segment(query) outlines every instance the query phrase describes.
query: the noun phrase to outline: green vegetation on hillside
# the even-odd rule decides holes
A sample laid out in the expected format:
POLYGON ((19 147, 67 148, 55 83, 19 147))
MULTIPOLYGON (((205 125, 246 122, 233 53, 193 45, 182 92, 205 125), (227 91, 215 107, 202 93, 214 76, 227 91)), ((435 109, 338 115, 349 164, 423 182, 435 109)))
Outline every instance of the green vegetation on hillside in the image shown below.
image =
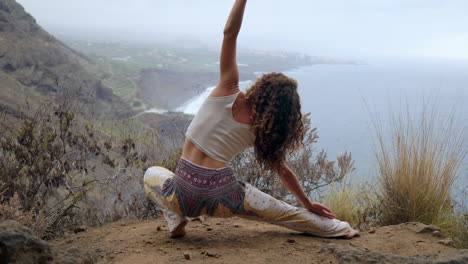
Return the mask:
MULTIPOLYGON (((136 110, 156 106, 162 108, 166 107, 160 99, 155 98, 155 94, 164 94, 171 93, 177 96, 177 103, 182 103, 203 90, 199 86, 206 87, 215 83, 217 78, 219 53, 218 49, 196 47, 192 48, 168 45, 159 43, 147 44, 123 42, 95 42, 63 38, 65 42, 71 47, 85 54, 93 63, 84 65, 88 71, 101 80, 107 86, 112 88, 115 93, 136 110), (155 85, 154 77, 159 81, 155 85)), ((255 78, 254 72, 267 71, 280 71, 315 63, 331 63, 331 60, 299 54, 280 52, 250 51, 239 51, 239 68, 242 79, 251 79, 255 78)))

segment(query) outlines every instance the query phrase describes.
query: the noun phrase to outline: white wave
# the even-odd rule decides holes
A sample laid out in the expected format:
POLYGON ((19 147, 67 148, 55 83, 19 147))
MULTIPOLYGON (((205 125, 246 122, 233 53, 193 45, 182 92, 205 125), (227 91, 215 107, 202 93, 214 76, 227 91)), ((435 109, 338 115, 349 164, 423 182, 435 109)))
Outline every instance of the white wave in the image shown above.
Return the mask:
POLYGON ((163 114, 168 113, 168 111, 164 109, 156 108, 151 108, 153 109, 146 110, 145 113, 150 113, 163 114))
MULTIPOLYGON (((211 86, 213 87, 209 87, 201 94, 192 98, 176 109, 177 112, 182 112, 188 114, 195 115, 205 100, 216 87, 217 86, 211 86)), ((239 82, 239 88, 243 91, 244 91, 249 87, 252 82, 251 80, 249 80, 245 81, 239 82)))

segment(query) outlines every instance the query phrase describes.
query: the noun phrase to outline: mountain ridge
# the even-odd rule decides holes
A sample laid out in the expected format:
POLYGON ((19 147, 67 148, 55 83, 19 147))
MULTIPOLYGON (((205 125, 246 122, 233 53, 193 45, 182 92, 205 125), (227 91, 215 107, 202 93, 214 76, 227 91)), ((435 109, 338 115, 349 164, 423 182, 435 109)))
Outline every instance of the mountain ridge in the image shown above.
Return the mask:
POLYGON ((77 96, 84 105, 88 112, 98 113, 99 117, 123 118, 130 115, 130 107, 114 94, 111 89, 105 86, 97 79, 85 70, 83 64, 94 63, 84 55, 74 50, 44 30, 24 8, 14 0, 0 0, 0 91, 1 95, 0 104, 0 109, 6 109, 13 113, 17 106, 27 101, 34 106, 44 99, 60 100, 62 96, 77 96))

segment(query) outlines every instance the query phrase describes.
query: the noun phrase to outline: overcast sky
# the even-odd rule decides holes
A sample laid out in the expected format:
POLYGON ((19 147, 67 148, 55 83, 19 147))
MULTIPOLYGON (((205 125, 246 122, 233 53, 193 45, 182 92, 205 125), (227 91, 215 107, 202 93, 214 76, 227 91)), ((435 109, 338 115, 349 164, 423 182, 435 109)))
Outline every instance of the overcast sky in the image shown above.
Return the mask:
MULTIPOLYGON (((243 29, 240 41, 241 47, 294 50, 319 55, 356 57, 363 56, 417 56, 468 59, 468 0, 249 0, 243 29)), ((75 33, 99 33, 110 32, 124 39, 130 36, 138 36, 150 39, 156 39, 168 36, 183 36, 200 39, 211 45, 216 45, 220 40, 223 26, 234 0, 66 0, 17 0, 44 28, 52 33, 65 32, 71 35, 75 33)))

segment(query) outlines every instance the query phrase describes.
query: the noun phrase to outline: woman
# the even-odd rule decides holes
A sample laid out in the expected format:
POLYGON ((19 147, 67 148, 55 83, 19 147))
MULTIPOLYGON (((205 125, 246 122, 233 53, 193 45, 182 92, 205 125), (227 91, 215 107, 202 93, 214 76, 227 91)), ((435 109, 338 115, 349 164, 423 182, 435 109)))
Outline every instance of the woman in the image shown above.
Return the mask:
POLYGON ((152 167, 146 171, 144 181, 146 193, 162 210, 173 238, 184 236, 188 217, 204 215, 219 217, 231 217, 236 216, 252 220, 265 221, 295 230, 322 237, 342 237, 351 238, 359 234, 348 223, 337 220, 328 208, 318 203, 310 201, 300 185, 296 176, 285 163, 285 155, 300 147, 304 136, 300 102, 297 92, 297 82, 280 73, 273 73, 262 76, 245 94, 238 89, 239 75, 236 58, 236 48, 237 38, 240 31, 247 0, 236 0, 224 30, 220 67, 221 74, 219 83, 203 104, 187 130, 182 156, 178 163, 175 174, 161 167, 152 167), (278 174, 282 182, 301 203, 303 208, 295 207, 278 200, 245 183, 237 182, 229 163, 239 152, 253 145, 257 162, 264 169, 272 170, 278 174))

